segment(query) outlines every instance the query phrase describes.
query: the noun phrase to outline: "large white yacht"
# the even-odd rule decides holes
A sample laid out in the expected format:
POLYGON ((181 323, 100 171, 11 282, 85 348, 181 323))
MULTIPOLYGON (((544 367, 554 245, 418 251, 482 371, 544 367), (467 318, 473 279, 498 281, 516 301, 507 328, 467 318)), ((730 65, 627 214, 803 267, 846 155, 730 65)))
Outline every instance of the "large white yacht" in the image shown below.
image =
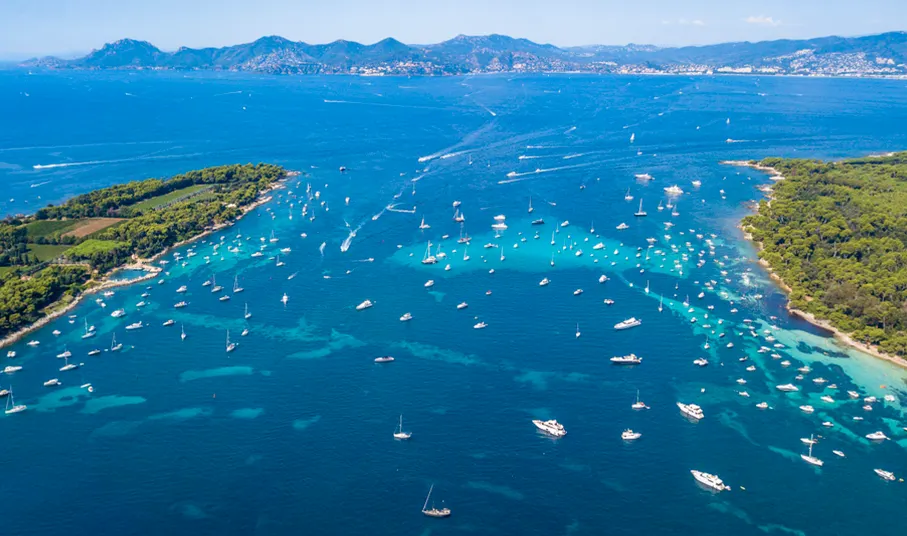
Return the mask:
POLYGON ((881 431, 876 431, 865 436, 867 439, 875 441, 887 440, 889 438, 881 431))
POLYGON ((126 311, 123 309, 117 309, 110 314, 111 317, 115 318, 119 318, 126 315, 126 311))
POLYGON ((693 404, 685 404, 677 401, 677 405, 683 414, 694 419, 699 420, 704 419, 704 414, 700 406, 693 404))
POLYGON ((795 392, 800 391, 798 387, 792 384, 788 383, 789 384, 781 384, 776 386, 776 389, 783 392, 795 392))
POLYGON ((669 194, 670 195, 682 195, 683 191, 680 187, 676 185, 672 185, 672 186, 664 188, 665 193, 669 194))
POLYGON ((543 421, 539 420, 532 420, 532 422, 537 428, 550 435, 556 437, 562 437, 566 435, 566 431, 563 425, 554 420, 543 421))
POLYGON ((885 480, 894 481, 896 477, 893 473, 885 470, 879 469, 874 469, 874 471, 877 475, 885 480))
POLYGON ((610 361, 615 364, 621 364, 619 365, 630 364, 641 364, 642 359, 634 354, 631 354, 623 356, 617 356, 610 358, 610 361))
POLYGON ((715 475, 695 470, 691 470, 691 473, 696 481, 710 488, 720 492, 721 491, 730 490, 731 488, 724 483, 721 478, 715 475))
POLYGON ((618 330, 622 330, 632 328, 641 325, 641 320, 634 318, 636 317, 632 317, 614 325, 614 329, 618 330))
POLYGON ((373 306, 373 303, 369 300, 367 299, 361 303, 356 306, 356 310, 363 310, 369 308, 373 306))

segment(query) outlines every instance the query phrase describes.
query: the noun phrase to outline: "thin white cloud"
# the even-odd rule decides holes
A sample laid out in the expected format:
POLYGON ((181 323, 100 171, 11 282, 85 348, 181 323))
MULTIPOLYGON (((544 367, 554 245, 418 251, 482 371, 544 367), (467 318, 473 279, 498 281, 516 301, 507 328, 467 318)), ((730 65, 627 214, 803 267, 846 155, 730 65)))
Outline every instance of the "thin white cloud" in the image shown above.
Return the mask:
POLYGON ((682 18, 675 20, 663 20, 662 23, 663 25, 700 26, 706 26, 706 24, 703 20, 699 19, 691 19, 682 18))
POLYGON ((750 24, 776 27, 781 25, 783 23, 781 21, 769 16, 760 15, 758 16, 750 16, 743 20, 750 24))

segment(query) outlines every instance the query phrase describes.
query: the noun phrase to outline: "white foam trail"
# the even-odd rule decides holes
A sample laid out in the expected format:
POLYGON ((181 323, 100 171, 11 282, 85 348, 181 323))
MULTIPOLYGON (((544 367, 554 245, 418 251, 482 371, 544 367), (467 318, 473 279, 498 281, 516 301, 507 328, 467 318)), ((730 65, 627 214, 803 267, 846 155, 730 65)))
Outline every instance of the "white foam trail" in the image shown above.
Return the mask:
POLYGON ((13 151, 36 150, 70 148, 93 147, 101 147, 115 145, 132 145, 155 144, 164 144, 175 143, 172 141, 165 141, 126 142, 111 142, 84 144, 55 145, 51 146, 30 146, 20 147, 0 148, 0 152, 13 151))
POLYGON ((48 184, 53 181, 44 181, 46 182, 35 183, 30 185, 30 188, 34 188, 39 187, 43 185, 48 184))
POLYGON ((237 94, 241 94, 244 92, 241 90, 237 90, 239 91, 235 91, 220 93, 212 95, 215 97, 227 95, 237 94))
POLYGON ((519 160, 534 159, 542 158, 542 156, 540 155, 520 155, 518 158, 519 160))
POLYGON ((470 149, 472 150, 467 150, 450 153, 445 154, 439 157, 441 159, 446 159, 471 153, 476 151, 476 149, 470 149))
POLYGON ((482 106, 491 116, 496 117, 497 114, 486 106, 482 106))
POLYGON ((591 166, 600 163, 598 162, 588 162, 586 163, 542 169, 540 168, 534 171, 519 173, 511 171, 506 175, 510 179, 498 181, 498 184, 506 184, 528 179, 519 179, 519 177, 536 176, 547 173, 591 166))
POLYGON ((493 127, 496 122, 497 121, 493 120, 484 125, 480 128, 464 137, 460 142, 430 155, 419 157, 417 162, 424 163, 440 157, 468 144, 493 127))
POLYGON ((371 217, 372 221, 376 221, 383 215, 386 210, 386 208, 385 208, 371 217))
POLYGON ((568 134, 576 130, 577 127, 575 126, 573 126, 569 128, 569 129, 564 132, 564 134, 568 134))
MULTIPOLYGON (((412 184, 413 183, 417 182, 426 176, 426 174, 421 174, 423 175, 420 175, 411 179, 412 184)), ((401 192, 402 194, 402 191, 401 192)))
POLYGON ((352 241, 356 236, 358 231, 362 228, 363 224, 361 224, 355 229, 350 231, 348 236, 342 243, 340 247, 341 252, 345 252, 348 251, 352 241))
POLYGON ((319 247, 319 251, 323 259, 324 255, 324 251, 326 246, 326 242, 322 242, 322 243, 319 247))
POLYGON ((190 153, 192 154, 173 155, 145 156, 121 159, 88 161, 80 162, 72 162, 52 164, 41 164, 33 165, 33 169, 38 170, 81 166, 94 165, 99 165, 130 162, 137 161, 178 158, 197 156, 203 153, 190 153))
POLYGON ((404 213, 411 214, 415 214, 416 212, 415 206, 412 210, 400 209, 396 208, 396 205, 388 205, 386 208, 387 211, 392 212, 404 213))
POLYGON ((580 157, 585 156, 586 153, 575 153, 577 154, 572 154, 561 157, 566 160, 567 159, 571 159, 580 157))
POLYGON ((373 102, 355 101, 341 100, 323 99, 323 103, 345 104, 369 106, 375 106, 399 108, 414 109, 423 109, 446 110, 449 108, 428 106, 409 105, 405 105, 373 102))

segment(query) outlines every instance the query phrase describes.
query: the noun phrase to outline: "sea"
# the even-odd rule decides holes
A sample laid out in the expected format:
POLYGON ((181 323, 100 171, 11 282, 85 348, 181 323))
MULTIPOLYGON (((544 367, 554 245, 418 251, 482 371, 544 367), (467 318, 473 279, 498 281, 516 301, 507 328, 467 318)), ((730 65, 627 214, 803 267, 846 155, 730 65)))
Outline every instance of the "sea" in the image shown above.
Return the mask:
POLYGON ((0 214, 25 213, 104 186, 221 164, 268 162, 301 172, 235 225, 164 255, 160 278, 86 297, 74 310, 9 347, 20 370, 0 377, 27 411, 0 417, 0 518, 4 534, 513 535, 846 535, 898 533, 907 500, 905 483, 878 478, 876 467, 907 478, 906 371, 838 344, 828 334, 786 314, 784 298, 737 227, 770 180, 764 173, 720 162, 772 156, 835 159, 907 148, 905 81, 742 76, 617 76, 518 74, 433 78, 316 76, 288 77, 228 73, 24 71, 0 70, 0 214), (731 489, 720 494, 696 484, 691 469, 718 475, 731 489), (568 435, 552 439, 533 426, 533 419, 560 421, 568 435), (701 405, 705 418, 693 423, 679 412, 677 402, 701 405), (633 353, 643 359, 638 366, 614 366, 609 358, 633 353), (451 509, 446 520, 423 516, 422 506, 451 509), (822 468, 803 462, 810 435, 822 468), (616 331, 613 325, 633 316, 640 326, 616 331), (64 350, 79 368, 61 373, 64 350), (863 436, 880 430, 892 439, 873 443, 863 436), (782 394, 775 385, 793 382, 800 391, 782 394), (643 434, 635 442, 620 439, 627 428, 643 434), (393 439, 401 419, 410 440, 393 439), (632 410, 637 395, 649 409, 632 410), (109 351, 114 335, 123 350, 109 351))

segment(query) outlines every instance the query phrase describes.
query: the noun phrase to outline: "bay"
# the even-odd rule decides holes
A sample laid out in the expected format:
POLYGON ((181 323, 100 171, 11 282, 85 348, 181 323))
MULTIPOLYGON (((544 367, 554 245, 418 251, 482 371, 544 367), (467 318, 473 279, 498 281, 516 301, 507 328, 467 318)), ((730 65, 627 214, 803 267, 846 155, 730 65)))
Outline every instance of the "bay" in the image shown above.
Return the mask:
POLYGON ((169 255, 165 283, 120 288, 102 309, 91 297, 72 312, 12 347, 23 370, 1 378, 30 410, 1 418, 5 493, 0 513, 10 534, 121 533, 397 534, 414 533, 539 534, 853 534, 889 531, 903 513, 904 484, 882 482, 871 470, 877 466, 904 475, 904 371, 842 347, 804 322, 786 317, 783 296, 770 282, 736 227, 766 176, 718 162, 771 156, 841 158, 907 147, 902 81, 739 77, 492 76, 445 78, 262 77, 235 74, 0 71, 0 213, 20 213, 110 184, 232 162, 271 162, 306 173, 229 229, 178 251, 196 250, 183 266, 169 255), (694 484, 691 468, 718 474, 734 489, 715 496, 694 484), (427 519, 418 511, 432 483, 436 504, 454 510, 448 520, 427 519), (530 420, 557 418, 569 433, 557 441, 538 434, 530 420), (235 276, 245 290, 222 303, 202 283, 213 276, 229 291, 235 276), (827 463, 820 470, 803 463, 801 437, 822 434, 813 452, 827 463), (680 416, 676 401, 699 403, 707 417, 694 425, 680 416), (846 391, 899 398, 866 411, 846 391), (471 239, 466 262, 452 203, 457 200, 471 239), (766 343, 764 329, 774 337, 789 368, 757 349, 766 343), (608 358, 633 352, 644 358, 637 368, 612 367, 608 358), (431 267, 419 263, 429 241, 448 256, 431 267), (107 347, 114 332, 125 349, 89 358, 88 350, 107 347), (85 366, 59 373, 64 346, 85 366), (391 437, 400 414, 413 439, 399 443, 391 437), (672 217, 663 187, 683 188, 672 217), (870 445, 862 436, 881 429, 895 440, 870 445), (643 325, 615 332, 613 324, 634 315, 643 325), (98 328, 97 338, 81 340, 83 318, 98 328), (793 380, 801 392, 782 395, 773 386, 793 380), (489 226, 502 214, 508 227, 499 239, 489 226), (632 444, 619 439, 628 426, 644 435, 632 444), (631 411, 637 388, 651 410, 631 411), (319 194, 302 216, 306 185, 319 194), (839 387, 833 392, 809 380, 821 376, 839 387), (814 369, 799 383, 793 379, 802 364, 814 369), (127 333, 124 325, 142 319, 148 327, 127 333), (65 384, 55 390, 40 385, 54 376, 65 384), (376 365, 378 355, 395 355, 395 363, 376 365), (237 350, 223 351, 228 328, 237 350), (649 217, 633 218, 641 198, 649 217), (128 316, 114 320, 108 313, 122 306, 128 316), (368 298, 375 306, 359 312, 354 307, 368 298), (691 364, 699 356, 711 360, 705 369, 691 364), (797 409, 805 403, 817 407, 812 416, 797 409), (136 309, 146 290, 150 306, 136 309), (656 241, 646 262, 647 237, 656 241))

